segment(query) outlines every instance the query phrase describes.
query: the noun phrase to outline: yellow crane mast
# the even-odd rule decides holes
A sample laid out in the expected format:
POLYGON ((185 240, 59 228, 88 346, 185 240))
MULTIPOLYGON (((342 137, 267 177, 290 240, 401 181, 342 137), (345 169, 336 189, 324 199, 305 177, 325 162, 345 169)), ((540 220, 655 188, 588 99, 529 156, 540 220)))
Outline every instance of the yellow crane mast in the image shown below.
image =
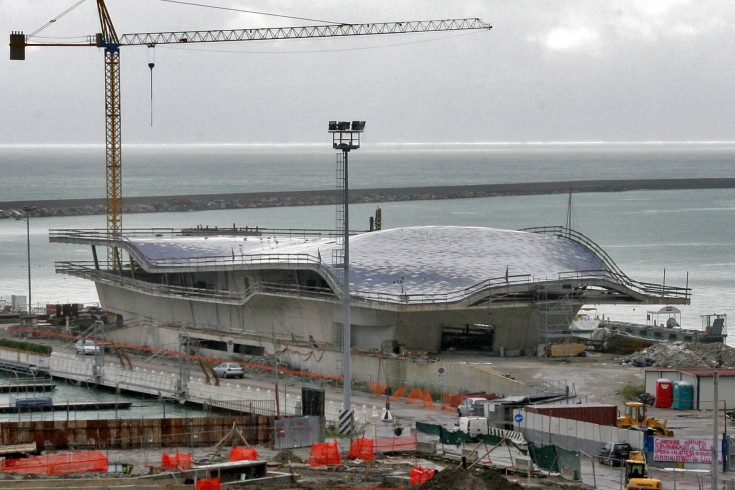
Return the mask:
MULTIPOLYGON (((21 32, 13 32, 10 36, 10 60, 24 60, 26 46, 90 46, 104 48, 105 56, 106 163, 106 194, 107 238, 111 242, 121 237, 122 231, 121 129, 120 72, 120 46, 146 45, 150 47, 162 44, 226 42, 317 38, 467 30, 489 30, 492 26, 476 18, 356 24, 335 24, 289 27, 225 30, 190 31, 124 34, 118 37, 104 1, 96 0, 101 32, 81 43, 34 43, 21 32)), ((114 270, 121 270, 121 257, 117 248, 110 245, 107 249, 108 267, 114 270)))

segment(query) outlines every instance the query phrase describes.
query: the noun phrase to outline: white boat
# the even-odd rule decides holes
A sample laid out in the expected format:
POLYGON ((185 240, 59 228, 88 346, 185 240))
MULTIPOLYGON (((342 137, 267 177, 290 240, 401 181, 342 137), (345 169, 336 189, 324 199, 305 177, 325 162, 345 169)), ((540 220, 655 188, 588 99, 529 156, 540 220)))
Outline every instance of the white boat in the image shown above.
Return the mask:
POLYGON ((575 336, 589 338, 589 335, 597 329, 601 320, 597 314, 597 308, 581 308, 572 321, 569 328, 571 333, 575 336))

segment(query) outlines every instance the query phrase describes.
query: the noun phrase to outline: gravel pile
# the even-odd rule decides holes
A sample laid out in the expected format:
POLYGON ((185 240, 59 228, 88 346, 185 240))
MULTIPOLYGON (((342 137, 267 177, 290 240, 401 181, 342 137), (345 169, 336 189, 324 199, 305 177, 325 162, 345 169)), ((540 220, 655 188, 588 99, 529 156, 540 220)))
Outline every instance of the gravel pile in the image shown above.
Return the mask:
POLYGON ((619 364, 641 367, 688 368, 713 368, 717 367, 728 368, 735 368, 735 349, 719 343, 707 344, 680 342, 669 343, 664 342, 653 345, 646 349, 630 355, 616 359, 619 364))

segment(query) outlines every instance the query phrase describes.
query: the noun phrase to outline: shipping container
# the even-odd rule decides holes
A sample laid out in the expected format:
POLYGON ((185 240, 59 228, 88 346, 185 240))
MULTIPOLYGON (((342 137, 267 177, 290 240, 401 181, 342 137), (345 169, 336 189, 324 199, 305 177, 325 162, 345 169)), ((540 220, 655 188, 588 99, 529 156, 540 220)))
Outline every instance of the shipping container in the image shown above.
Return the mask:
POLYGON ((592 403, 587 404, 553 405, 543 405, 527 406, 526 411, 554 417, 592 423, 605 426, 616 426, 618 410, 615 405, 592 403))

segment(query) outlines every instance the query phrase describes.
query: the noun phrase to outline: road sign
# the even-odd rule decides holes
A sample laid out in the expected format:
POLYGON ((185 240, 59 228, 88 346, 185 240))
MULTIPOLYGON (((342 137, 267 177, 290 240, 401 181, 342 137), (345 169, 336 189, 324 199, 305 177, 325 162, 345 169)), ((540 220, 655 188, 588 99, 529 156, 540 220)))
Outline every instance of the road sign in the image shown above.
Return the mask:
POLYGON ((524 419, 523 415, 521 413, 517 413, 514 417, 515 422, 517 423, 521 423, 524 419))

